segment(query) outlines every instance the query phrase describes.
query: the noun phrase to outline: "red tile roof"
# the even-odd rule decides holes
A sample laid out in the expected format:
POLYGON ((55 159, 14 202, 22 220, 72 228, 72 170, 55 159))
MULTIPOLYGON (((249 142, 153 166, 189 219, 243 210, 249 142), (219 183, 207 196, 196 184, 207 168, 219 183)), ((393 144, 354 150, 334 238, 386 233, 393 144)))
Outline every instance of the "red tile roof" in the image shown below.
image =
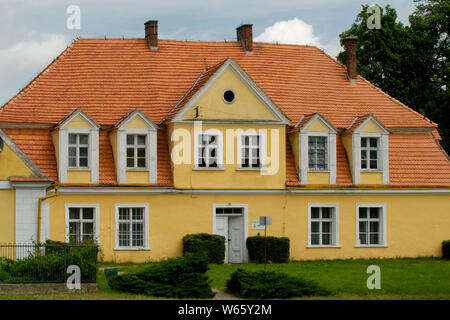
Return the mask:
MULTIPOLYGON (((348 127, 357 115, 372 114, 388 128, 435 128, 436 124, 384 93, 360 76, 354 85, 346 79, 346 68, 317 48, 307 46, 254 43, 253 54, 245 54, 239 42, 220 42, 159 40, 159 49, 155 51, 149 50, 145 39, 78 39, 17 95, 0 109, 0 122, 46 124, 53 127, 70 112, 79 108, 101 126, 112 126, 129 112, 138 108, 153 122, 157 124, 170 119, 206 82, 229 57, 233 58, 291 121, 293 127, 303 115, 319 113, 340 131, 348 127)), ((396 185, 450 185, 450 163, 431 135, 391 134, 389 139, 390 153, 390 181, 396 185)), ((57 181, 56 163, 50 129, 3 129, 6 133, 31 160, 53 181, 57 181)), ((100 134, 100 184, 117 185, 111 146, 107 130, 101 129, 100 134)), ((158 131, 158 185, 173 186, 167 132, 163 129, 158 131)), ((337 185, 351 185, 350 172, 343 145, 338 134, 337 139, 337 185)), ((296 185, 298 181, 291 149, 287 145, 287 185, 296 185)), ((440 138, 434 129, 434 137, 440 138)))

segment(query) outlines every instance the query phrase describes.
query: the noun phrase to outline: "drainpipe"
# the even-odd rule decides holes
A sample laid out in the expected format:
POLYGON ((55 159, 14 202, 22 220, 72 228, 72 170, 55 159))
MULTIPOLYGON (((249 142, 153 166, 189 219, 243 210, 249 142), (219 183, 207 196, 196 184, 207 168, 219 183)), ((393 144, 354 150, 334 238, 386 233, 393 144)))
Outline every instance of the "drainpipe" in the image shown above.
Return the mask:
POLYGON ((44 196, 39 198, 38 207, 38 216, 37 235, 37 243, 40 243, 41 231, 42 210, 42 206, 41 204, 43 200, 54 197, 58 195, 57 189, 59 188, 57 187, 55 187, 55 193, 53 194, 44 196))

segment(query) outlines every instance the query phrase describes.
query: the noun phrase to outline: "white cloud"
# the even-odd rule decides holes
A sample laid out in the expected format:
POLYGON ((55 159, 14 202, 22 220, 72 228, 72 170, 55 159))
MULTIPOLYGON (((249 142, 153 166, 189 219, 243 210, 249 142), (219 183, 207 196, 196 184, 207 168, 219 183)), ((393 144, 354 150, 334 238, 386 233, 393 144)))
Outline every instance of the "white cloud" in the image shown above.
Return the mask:
POLYGON ((255 41, 264 42, 276 42, 280 43, 301 44, 305 44, 319 46, 319 37, 314 34, 312 25, 310 25, 297 18, 293 18, 292 20, 282 21, 277 22, 273 25, 265 29, 265 31, 254 39, 255 41))

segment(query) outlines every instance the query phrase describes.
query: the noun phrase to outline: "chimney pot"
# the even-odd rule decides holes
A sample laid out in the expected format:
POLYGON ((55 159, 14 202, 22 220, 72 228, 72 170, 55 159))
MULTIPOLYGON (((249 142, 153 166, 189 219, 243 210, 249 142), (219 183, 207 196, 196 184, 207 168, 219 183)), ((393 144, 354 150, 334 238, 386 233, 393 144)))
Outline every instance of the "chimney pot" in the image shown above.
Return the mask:
POLYGON ((148 45, 151 50, 158 50, 158 21, 156 20, 150 20, 146 22, 145 23, 145 38, 147 39, 148 45))
POLYGON ((346 57, 347 75, 349 79, 349 81, 353 83, 356 82, 357 78, 356 57, 356 43, 358 38, 355 36, 350 36, 345 38, 343 38, 346 52, 346 57))
POLYGON ((236 29, 237 31, 237 41, 241 43, 243 48, 245 52, 251 54, 253 51, 253 39, 252 28, 252 24, 245 24, 240 26, 236 29))

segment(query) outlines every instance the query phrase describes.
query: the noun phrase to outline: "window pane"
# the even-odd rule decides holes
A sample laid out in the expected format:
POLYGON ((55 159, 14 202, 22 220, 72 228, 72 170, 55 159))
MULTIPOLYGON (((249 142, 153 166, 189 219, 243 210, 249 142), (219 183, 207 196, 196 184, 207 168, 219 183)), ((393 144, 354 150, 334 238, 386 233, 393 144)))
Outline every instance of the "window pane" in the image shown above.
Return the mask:
POLYGON ((129 220, 130 216, 129 218, 129 209, 127 208, 119 208, 119 220, 129 220))
POLYGON ((361 222, 359 222, 359 232, 362 233, 366 233, 367 231, 367 222, 365 221, 361 222))
POLYGON ((377 143, 378 139, 376 138, 371 138, 370 141, 370 147, 375 148, 377 147, 377 143))
POLYGON ((79 166, 82 167, 87 167, 88 165, 88 159, 86 158, 80 158, 80 162, 79 166))
POLYGON ((134 148, 127 148, 127 157, 134 157, 134 148))
POLYGON ((376 221, 374 222, 371 221, 370 224, 370 232, 379 232, 379 222, 376 221))
POLYGON ((146 167, 146 163, 145 158, 138 158, 137 161, 137 166, 140 168, 144 168, 146 167))
POLYGON ((135 136, 133 135, 127 135, 127 145, 134 145, 135 136))
POLYGON ((318 208, 313 207, 312 209, 311 207, 311 217, 314 218, 319 218, 319 213, 320 209, 318 208))
POLYGON ((137 144, 140 145, 145 145, 145 141, 146 139, 144 138, 147 138, 143 135, 141 135, 136 138, 138 138, 137 140, 137 144))
POLYGON ((88 135, 84 134, 80 135, 79 136, 79 144, 87 145, 88 143, 88 135))
POLYGON ((330 219, 331 217, 331 208, 322 208, 322 218, 326 219, 330 219))
POLYGON ((320 229, 320 225, 319 224, 321 223, 317 222, 311 222, 311 232, 314 233, 318 233, 320 229))
POLYGON ((331 235, 330 233, 326 233, 322 235, 322 245, 331 245, 331 235))
POLYGON ((319 245, 320 243, 320 235, 318 234, 312 234, 311 237, 311 244, 314 245, 319 245))
POLYGON ((322 225, 322 232, 325 233, 331 233, 331 222, 323 222, 322 225))
POLYGON ((119 246, 130 246, 130 232, 129 227, 130 227, 129 223, 119 223, 119 246))
POLYGON ((69 166, 72 167, 76 167, 76 158, 74 157, 69 157, 69 166))
POLYGON ((72 243, 78 243, 80 240, 80 223, 78 222, 70 222, 69 225, 69 236, 70 234, 69 241, 72 243))
POLYGON ((367 138, 361 138, 361 147, 367 147, 367 138))
POLYGON ((93 239, 94 234, 93 229, 94 231, 94 224, 91 222, 87 223, 83 223, 83 240, 92 239, 93 239))
POLYGON ((142 208, 132 208, 132 219, 135 220, 143 220, 143 215, 144 209, 142 208))
POLYGON ((371 233, 370 236, 370 244, 380 244, 379 239, 379 233, 371 233))
POLYGON ((145 157, 145 153, 146 149, 144 148, 138 148, 137 151, 137 156, 140 157, 145 157))
POLYGON ((361 208, 360 206, 359 211, 359 218, 364 219, 368 218, 367 217, 367 208, 361 208))
POLYGON ((76 148, 74 147, 69 147, 68 149, 68 153, 69 157, 76 157, 76 148))
POLYGON ((80 219, 80 208, 69 208, 69 218, 70 220, 75 219, 80 219))
POLYGON ((371 160, 370 163, 370 168, 373 169, 377 169, 377 160, 371 160))
POLYGON ((134 167, 134 158, 127 158, 127 167, 132 168, 134 167))
POLYGON ((379 217, 379 208, 370 208, 370 218, 374 219, 378 219, 379 217))
POLYGON ((79 149, 79 156, 82 157, 87 157, 88 153, 88 149, 84 147, 80 148, 79 149))
POLYGON ((69 134, 69 144, 76 144, 76 139, 77 135, 75 134, 69 134))
POLYGON ((367 244, 367 234, 365 233, 360 233, 359 236, 360 244, 364 244, 363 245, 367 244))
POLYGON ((94 208, 84 208, 83 211, 83 219, 88 220, 93 220, 94 218, 94 208))

